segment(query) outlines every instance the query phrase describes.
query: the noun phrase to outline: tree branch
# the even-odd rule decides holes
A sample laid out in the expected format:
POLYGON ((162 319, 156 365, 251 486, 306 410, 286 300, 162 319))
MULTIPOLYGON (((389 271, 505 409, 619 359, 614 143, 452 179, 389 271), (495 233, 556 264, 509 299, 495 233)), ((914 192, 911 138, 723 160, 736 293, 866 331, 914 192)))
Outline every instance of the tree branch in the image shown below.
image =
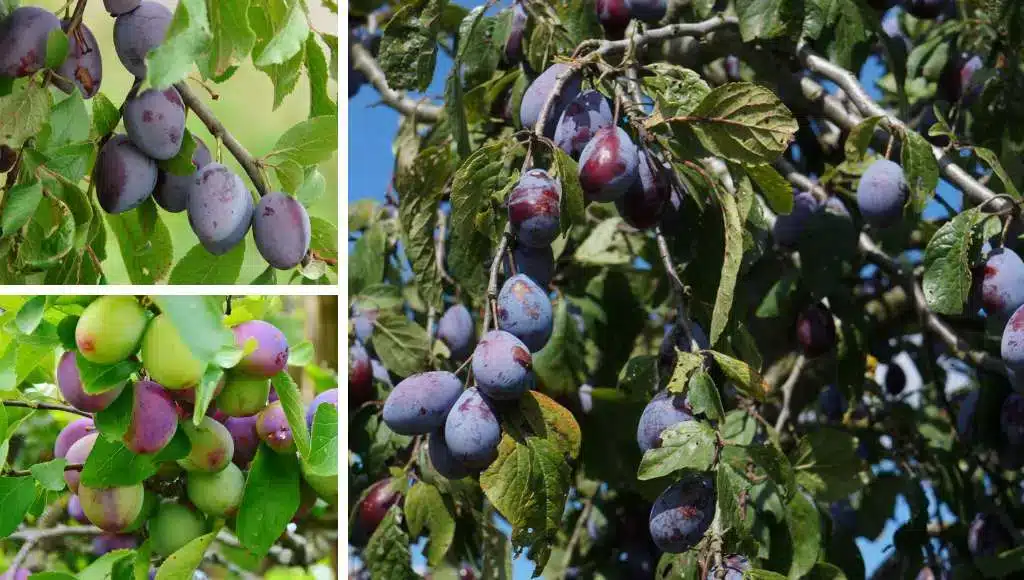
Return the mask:
POLYGON ((785 382, 781 388, 783 396, 783 400, 779 415, 774 426, 776 432, 781 432, 790 416, 790 406, 792 396, 801 374, 806 363, 806 358, 803 354, 799 354, 785 382))
POLYGON ((38 410, 61 411, 78 415, 89 418, 93 417, 92 413, 85 412, 72 407, 57 404, 34 402, 8 400, 2 402, 3 406, 7 407, 30 408, 28 409, 38 410))
POLYGON ((369 82, 378 91, 382 102, 402 114, 427 122, 435 123, 440 120, 443 111, 442 107, 423 101, 416 101, 393 89, 389 85, 385 74, 369 51, 359 43, 349 41, 349 57, 352 68, 363 73, 369 82))

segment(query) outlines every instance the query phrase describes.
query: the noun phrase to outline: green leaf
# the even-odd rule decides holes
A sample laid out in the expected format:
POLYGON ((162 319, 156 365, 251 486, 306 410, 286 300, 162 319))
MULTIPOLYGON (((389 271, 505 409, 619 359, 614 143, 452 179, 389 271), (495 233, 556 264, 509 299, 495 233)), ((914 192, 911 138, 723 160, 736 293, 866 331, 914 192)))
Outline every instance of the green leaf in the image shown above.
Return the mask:
POLYGON ((285 369, 271 378, 272 385, 280 400, 295 442, 296 447, 301 457, 308 458, 310 451, 310 440, 309 433, 305 419, 305 407, 297 385, 285 369))
POLYGON ((130 428, 134 401, 134 388, 130 386, 123 389, 113 402, 104 409, 95 413, 94 418, 96 427, 105 438, 111 441, 121 440, 130 428))
POLYGON ((35 296, 26 301, 17 312, 15 319, 15 324, 22 334, 32 334, 42 320, 47 304, 47 296, 35 296))
POLYGON ((0 217, 0 227, 4 236, 12 235, 24 226, 35 213, 43 197, 43 191, 42 184, 36 181, 27 184, 23 183, 16 185, 10 189, 4 197, 3 213, 0 217))
POLYGON ((784 0, 736 0, 736 10, 741 36, 745 43, 759 38, 766 39, 779 37, 795 31, 789 30, 799 25, 802 8, 802 4, 784 0))
POLYGON ((884 116, 873 116, 863 120, 854 127, 847 138, 845 144, 845 154, 848 159, 858 160, 865 156, 872 142, 876 130, 878 126, 885 118, 884 116))
POLYGON ((744 362, 733 358, 716 351, 706 351, 712 356, 726 377, 733 381, 737 390, 745 395, 760 401, 764 400, 769 388, 757 371, 744 362))
POLYGON ((453 68, 446 80, 444 109, 447 123, 456 146, 459 159, 464 159, 470 155, 471 147, 465 109, 463 90, 460 77, 456 74, 457 68, 453 68))
MULTIPOLYGON (((216 364, 210 364, 204 371, 199 383, 195 388, 195 404, 193 408, 193 425, 199 427, 207 413, 209 406, 213 399, 218 386, 224 377, 224 370, 216 364)), ((236 365, 243 355, 239 353, 236 357, 232 357, 232 363, 236 365)))
POLYGON ((939 314, 954 315, 961 314, 971 291, 972 283, 971 263, 973 257, 980 251, 981 237, 975 227, 984 216, 977 209, 973 208, 960 213, 944 224, 931 238, 925 250, 922 287, 926 302, 931 310, 939 314))
POLYGON ((255 44, 256 37, 249 25, 247 14, 250 4, 249 0, 227 0, 207 3, 208 19, 210 25, 209 60, 208 68, 211 76, 218 77, 225 74, 247 56, 255 44))
POLYGON ((821 525, 819 513, 812 502, 802 494, 796 493, 785 506, 785 518, 792 545, 792 559, 789 571, 789 578, 803 578, 816 562, 820 551, 821 533, 821 525))
MULTIPOLYGON (((285 24, 289 15, 289 4, 282 0, 250 0, 248 13, 249 23, 255 35, 257 40, 252 53, 257 58, 285 24)), ((280 106, 284 98, 295 89, 301 74, 304 50, 282 64, 258 68, 269 76, 274 86, 274 109, 280 106)), ((279 175, 282 169, 278 168, 279 175)))
POLYGON ((99 92, 92 98, 93 128, 94 136, 98 138, 104 136, 113 132, 116 128, 120 119, 120 113, 118 108, 109 100, 104 93, 99 92))
POLYGON ((281 535, 299 507, 300 499, 299 470, 298 460, 294 454, 278 454, 262 443, 251 465, 246 481, 242 501, 237 514, 235 528, 237 536, 243 546, 255 554, 264 555, 281 535))
POLYGON ((66 35, 62 30, 55 28, 50 31, 47 37, 45 59, 45 68, 50 69, 56 69, 60 67, 67 58, 69 47, 69 40, 66 35))
MULTIPOLYGON (((740 214, 739 203, 735 197, 727 193, 720 193, 719 200, 721 205, 725 227, 725 245, 723 261, 719 284, 712 315, 710 334, 710 344, 716 345, 728 323, 744 252, 743 237, 744 230, 743 225, 744 219, 740 214)), ((742 187, 737 191, 743 191, 742 187)))
POLYGON ((71 251, 74 245, 75 223, 70 210, 66 204, 58 198, 52 196, 39 204, 25 232, 21 249, 21 258, 27 265, 45 270, 55 265, 71 251))
POLYGON ((857 255, 859 233, 848 214, 827 205, 812 214, 799 238, 797 245, 800 253, 802 282, 813 296, 822 297, 830 295, 843 281, 844 269, 847 263, 853 261, 857 255))
POLYGON ((328 404, 322 404, 316 410, 312 427, 310 450, 307 459, 310 474, 321 476, 336 476, 338 472, 338 442, 339 436, 338 407, 328 404))
POLYGON ((723 462, 719 464, 715 473, 716 487, 717 516, 723 532, 735 529, 740 530, 740 535, 751 528, 753 523, 746 509, 745 502, 741 502, 740 498, 749 497, 751 485, 744 476, 730 465, 723 462))
POLYGON ((901 165, 904 171, 907 182, 911 190, 914 210, 918 213, 922 211, 934 195, 939 179, 939 168, 933 153, 931 144, 917 132, 912 130, 907 130, 904 134, 901 152, 901 165))
POLYGON ((119 214, 107 214, 106 219, 110 229, 116 237, 129 279, 133 284, 150 285, 163 281, 170 271, 173 260, 173 249, 169 230, 161 218, 157 217, 150 235, 144 235, 139 212, 132 211, 119 214))
MULTIPOLYGON (((49 118, 48 123, 50 130, 49 138, 47 142, 47 152, 53 154, 56 149, 69 144, 84 141, 89 138, 89 118, 84 101, 80 92, 76 89, 66 98, 54 106, 49 118)), ((93 149, 90 143, 89 150, 93 149)))
POLYGON ((756 465, 766 473, 771 480, 789 496, 795 489, 795 474, 788 458, 777 447, 770 443, 749 445, 745 450, 756 465))
MULTIPOLYGON (((421 150, 408 170, 399 172, 395 183, 404 193, 399 209, 399 221, 402 227, 402 241, 420 289, 421 296, 428 306, 442 307, 443 289, 441 272, 438 267, 434 234, 438 219, 438 205, 444 195, 444 186, 454 169, 452 156, 448 147, 437 147, 421 150)), ((377 276, 375 281, 380 282, 382 276, 377 276)))
POLYGON ((548 394, 563 394, 574 393, 586 379, 587 368, 584 338, 579 332, 575 322, 569 314, 568 301, 564 298, 559 300, 555 308, 552 334, 545 346, 538 352, 533 354, 533 370, 548 394))
POLYGON ((158 88, 165 88, 184 79, 192 67, 194 62, 203 58, 206 54, 212 37, 207 12, 207 3, 202 0, 181 0, 177 6, 163 42, 151 51, 147 58, 147 74, 149 85, 158 88))
POLYGON ((668 118, 678 116, 689 115, 711 91, 706 81, 695 71, 677 65, 661 62, 657 62, 644 67, 656 74, 643 79, 644 85, 651 88, 651 93, 663 117, 668 118))
POLYGON ((574 253, 574 258, 578 263, 599 266, 628 265, 632 258, 624 242, 625 238, 618 230, 623 221, 621 217, 613 217, 603 221, 593 228, 587 237, 574 253))
POLYGON ((844 498, 860 489, 864 485, 861 475, 866 468, 856 453, 857 442, 854 436, 846 432, 831 428, 824 428, 809 433, 801 439, 796 450, 792 451, 791 458, 798 483, 818 499, 825 501, 834 501, 844 498))
POLYGON ((436 487, 422 482, 417 482, 409 490, 404 499, 404 510, 410 535, 417 538, 424 530, 429 530, 427 547, 424 551, 429 566, 436 567, 443 559, 454 539, 456 522, 446 502, 436 487))
POLYGON ((714 462, 717 452, 717 437, 715 431, 708 425, 699 421, 694 420, 684 422, 667 429, 661 433, 662 447, 648 450, 645 454, 636 475, 639 480, 644 481, 666 476, 681 470, 706 471, 714 462))
POLYGON ((215 284, 228 285, 236 283, 244 261, 246 244, 240 243, 223 255, 214 255, 209 252, 200 244, 196 244, 174 267, 170 275, 169 283, 173 285, 208 285, 215 284))
POLYGON ((703 414, 714 421, 724 418, 725 413, 719 392, 710 375, 702 370, 695 373, 690 377, 687 392, 687 400, 696 414, 703 414))
POLYGON ((189 444, 187 436, 179 430, 169 444, 155 455, 138 455, 129 450, 119 441, 111 441, 104 437, 98 437, 86 461, 81 476, 81 483, 87 486, 96 488, 117 487, 134 485, 142 482, 155 474, 160 463, 166 461, 173 461, 187 455, 189 451, 189 444))
POLYGON ((983 147, 974 147, 974 153, 981 159, 990 166, 993 172, 1002 182, 1006 192, 1015 199, 1020 200, 1021 196, 1014 184, 1012 179, 1005 170, 994 151, 983 147))
MULTIPOLYGON (((338 110, 337 105, 331 97, 328 89, 330 73, 325 55, 317 42, 317 34, 309 34, 306 41, 305 56, 305 63, 310 92, 310 118, 325 115, 330 115, 338 110)), ((300 200, 303 198, 297 194, 300 200)))
POLYGON ((168 316, 193 355, 201 362, 207 363, 215 361, 219 353, 227 346, 235 346, 234 334, 222 323, 221 300, 215 297, 197 296, 180 296, 158 295, 152 298, 163 314, 168 316))
POLYGON ((106 392, 122 385, 135 373, 141 369, 141 364, 138 360, 128 359, 109 365, 105 365, 94 363, 88 360, 79 353, 75 352, 76 364, 78 369, 83 391, 88 394, 94 395, 106 392))
POLYGON ((371 578, 384 578, 398 580, 415 580, 420 577, 413 570, 411 566, 411 558, 409 545, 410 539, 401 525, 402 509, 397 506, 392 506, 370 538, 365 549, 362 554, 371 578))
POLYGON ((189 580, 202 563, 206 552, 212 544, 220 531, 221 526, 217 526, 213 531, 193 539, 166 558, 157 571, 156 580, 189 580))
POLYGON ((47 462, 34 464, 29 469, 33 476, 40 484, 44 489, 57 492, 61 491, 67 486, 64 477, 64 469, 68 462, 63 458, 58 458, 47 462))
POLYGON ((317 217, 311 217, 311 237, 310 250, 316 252, 321 258, 338 259, 338 234, 337 227, 333 224, 324 219, 317 217))
POLYGON ((295 196, 303 206, 308 207, 321 199, 326 190, 326 180, 321 172, 315 167, 306 170, 301 187, 295 192, 295 196))
POLYGON ((437 47, 436 39, 440 29, 442 13, 447 0, 418 0, 407 4, 396 11, 384 28, 378 58, 380 64, 392 88, 399 90, 413 90, 421 92, 427 90, 432 79, 436 63, 437 47))
POLYGON ((631 397, 644 398, 651 392, 656 389, 659 383, 658 364, 658 357, 651 355, 640 355, 629 359, 619 372, 618 381, 618 389, 631 397))
POLYGON ((270 153, 266 157, 269 163, 274 164, 284 161, 291 161, 297 164, 301 168, 318 164, 331 159, 337 152, 338 135, 337 130, 338 120, 337 115, 325 115, 304 121, 290 128, 280 137, 270 153))
POLYGON ((93 562, 84 570, 77 575, 78 580, 99 580, 118 579, 125 578, 127 573, 126 565, 131 566, 133 551, 122 549, 109 552, 93 562))
POLYGON ((770 165, 766 164, 745 166, 746 172, 755 183, 763 195, 769 206, 777 215, 788 215, 792 210, 794 198, 793 189, 789 182, 770 165))
POLYGON ((558 179, 561 186, 561 194, 559 203, 560 221, 560 228, 562 233, 568 232, 572 226, 583 226, 586 222, 585 206, 583 192, 578 177, 578 167, 575 161, 559 147, 553 147, 554 157, 554 176, 558 179))
POLYGON ((424 328, 406 317, 404 313, 395 313, 388 311, 381 311, 374 323, 373 345, 383 365, 391 372, 400 377, 406 377, 415 373, 425 370, 430 356, 429 338, 424 328))
POLYGON ((382 226, 374 225, 364 232, 360 238, 356 241, 354 250, 349 257, 349 287, 351 291, 357 293, 367 286, 378 284, 383 281, 387 259, 387 234, 382 226))
POLYGON ((303 4, 297 2, 291 4, 287 17, 283 25, 264 48, 257 53, 254 52, 254 64, 258 67, 266 67, 270 65, 281 64, 298 54, 309 35, 309 27, 303 4))
POLYGON ((28 510, 36 499, 36 486, 32 477, 0 477, 0 538, 5 538, 15 531, 22 522, 28 510))
POLYGON ((695 374, 703 365, 704 359, 702 355, 682 351, 676 347, 676 363, 666 387, 669 392, 679 394, 686 392, 690 385, 691 379, 695 374))

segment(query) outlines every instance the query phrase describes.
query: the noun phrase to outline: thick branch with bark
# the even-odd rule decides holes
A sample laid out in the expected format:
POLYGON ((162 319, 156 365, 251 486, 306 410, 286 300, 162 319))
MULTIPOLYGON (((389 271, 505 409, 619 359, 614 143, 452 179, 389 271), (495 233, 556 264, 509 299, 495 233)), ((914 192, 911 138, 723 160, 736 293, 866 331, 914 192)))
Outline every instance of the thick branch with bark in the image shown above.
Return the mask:
POLYGON ((382 102, 404 115, 413 117, 424 122, 436 122, 440 120, 443 111, 442 107, 423 101, 416 101, 391 88, 383 71, 368 50, 357 42, 349 42, 349 49, 350 66, 363 74, 380 95, 382 102))

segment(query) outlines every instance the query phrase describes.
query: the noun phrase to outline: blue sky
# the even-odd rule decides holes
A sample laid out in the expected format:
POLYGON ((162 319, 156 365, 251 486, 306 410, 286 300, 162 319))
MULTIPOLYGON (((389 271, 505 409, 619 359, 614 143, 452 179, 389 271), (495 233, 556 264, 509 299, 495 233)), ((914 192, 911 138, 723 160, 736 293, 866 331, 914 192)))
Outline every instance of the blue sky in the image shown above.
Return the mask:
MULTIPOLYGON (((367 198, 383 200, 390 180, 393 166, 392 139, 398 129, 399 116, 389 108, 378 104, 378 95, 370 86, 364 86, 356 96, 349 100, 349 143, 348 149, 349 201, 367 198)), ((894 516, 888 523, 881 537, 875 543, 859 537, 857 543, 861 550, 869 575, 884 560, 886 548, 892 543, 892 536, 896 529, 909 518, 906 502, 900 498, 894 516)), ((871 59, 861 72, 861 82, 872 96, 878 97, 882 94, 873 84, 885 70, 877 59, 871 59)), ((425 94, 438 99, 444 90, 444 82, 452 61, 440 51, 434 82, 425 94)), ((960 207, 960 193, 943 180, 938 192, 956 208, 960 207)), ((523 559, 516 559, 514 574, 516 579, 529 578, 533 566, 523 559)), ((945 216, 945 210, 934 202, 925 209, 924 218, 929 219, 945 216)), ((474 7, 484 3, 465 0, 455 0, 461 6, 474 7)), ((415 564, 422 565, 422 557, 418 548, 414 557, 415 564)), ((929 503, 935 500, 929 495, 929 503)))

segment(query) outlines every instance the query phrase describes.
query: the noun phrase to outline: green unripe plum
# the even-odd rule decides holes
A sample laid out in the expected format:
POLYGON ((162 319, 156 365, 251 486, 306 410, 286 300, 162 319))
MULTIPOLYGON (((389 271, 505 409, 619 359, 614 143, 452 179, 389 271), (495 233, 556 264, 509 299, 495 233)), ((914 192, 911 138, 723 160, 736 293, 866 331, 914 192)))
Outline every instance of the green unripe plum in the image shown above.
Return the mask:
POLYGON ((207 415, 197 428, 191 421, 183 421, 180 425, 188 437, 191 443, 191 450, 188 456, 178 460, 178 464, 188 471, 220 472, 229 464, 234 453, 234 444, 230 433, 226 427, 207 415))
POLYGON ((329 476, 317 475, 310 473, 306 461, 300 463, 302 473, 305 480, 321 499, 331 505, 336 505, 338 500, 339 476, 329 476))
POLYGON ((202 515, 183 505, 167 501, 159 506, 156 513, 149 523, 149 535, 154 553, 167 557, 191 541, 205 534, 207 529, 205 520, 202 515))
POLYGON ((144 366, 152 379, 167 389, 178 390, 195 387, 200 381, 204 368, 200 361, 196 359, 189 348, 184 342, 172 321, 165 315, 161 314, 151 322, 142 340, 141 355, 144 366))
POLYGON ((213 473, 194 471, 189 473, 187 479, 187 492, 189 500, 200 510, 209 516, 216 517, 222 517, 234 515, 240 505, 244 491, 245 479, 240 469, 230 462, 223 470, 213 473))
POLYGON ((78 349, 85 358, 91 362, 99 364, 113 364, 126 359, 137 350, 146 328, 147 318, 145 309, 132 296, 103 296, 92 302, 84 311, 79 319, 75 331, 75 338, 78 349))
POLYGON ((231 417, 242 417, 254 415, 267 406, 271 385, 267 378, 252 377, 236 371, 226 373, 223 389, 216 399, 216 405, 218 410, 231 417))
POLYGON ((132 533, 142 529, 149 518, 153 514, 159 503, 159 499, 156 493, 149 490, 144 490, 144 499, 142 508, 139 514, 135 519, 123 532, 128 533, 132 533))
POLYGON ((142 483, 130 486, 107 488, 93 488, 80 484, 78 488, 78 494, 83 511, 88 519, 96 526, 106 531, 117 532, 125 530, 132 525, 139 516, 143 508, 145 497, 142 483))

